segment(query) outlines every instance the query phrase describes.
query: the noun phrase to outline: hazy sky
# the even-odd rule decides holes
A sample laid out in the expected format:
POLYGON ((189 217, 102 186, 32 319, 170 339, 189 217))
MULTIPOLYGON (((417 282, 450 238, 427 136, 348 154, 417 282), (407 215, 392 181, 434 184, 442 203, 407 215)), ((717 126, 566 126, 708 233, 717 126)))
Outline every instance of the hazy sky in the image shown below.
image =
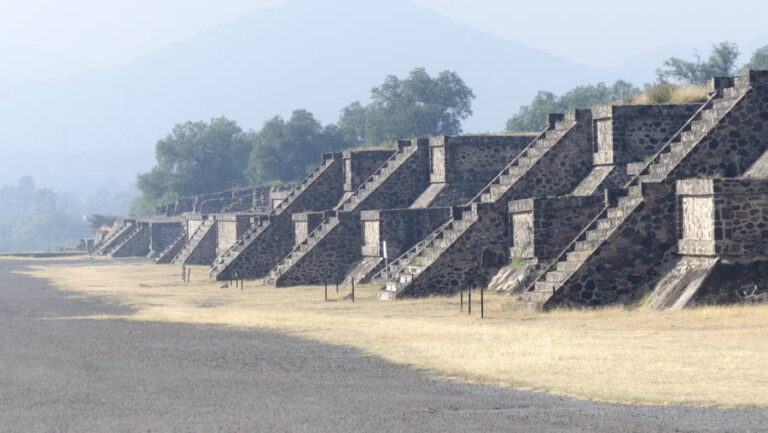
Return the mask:
MULTIPOLYGON (((598 67, 609 67, 642 53, 672 45, 703 46, 724 40, 737 41, 746 51, 768 43, 768 30, 765 24, 768 13, 768 0, 734 0, 727 2, 692 0, 649 0, 637 1, 603 0, 562 1, 466 0, 411 0, 453 19, 541 50, 598 67)), ((279 4, 283 0, 0 0, 0 84, 50 78, 129 61, 254 10, 279 4)))

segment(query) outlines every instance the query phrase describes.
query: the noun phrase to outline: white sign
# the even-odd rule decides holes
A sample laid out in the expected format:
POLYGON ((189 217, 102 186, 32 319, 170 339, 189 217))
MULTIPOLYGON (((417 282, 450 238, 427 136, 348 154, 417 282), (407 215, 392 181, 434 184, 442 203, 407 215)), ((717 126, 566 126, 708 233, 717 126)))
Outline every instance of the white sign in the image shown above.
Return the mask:
POLYGON ((387 252, 386 241, 383 241, 382 244, 383 257, 384 259, 388 259, 387 252))

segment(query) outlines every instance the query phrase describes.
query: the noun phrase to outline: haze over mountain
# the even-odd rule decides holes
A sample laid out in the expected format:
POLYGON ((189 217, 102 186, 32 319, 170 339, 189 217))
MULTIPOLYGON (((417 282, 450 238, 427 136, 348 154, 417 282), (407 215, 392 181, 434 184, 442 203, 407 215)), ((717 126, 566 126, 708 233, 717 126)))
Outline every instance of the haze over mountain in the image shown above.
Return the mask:
POLYGON ((431 74, 446 69, 457 71, 476 92, 475 115, 465 123, 465 132, 502 130, 505 120, 540 89, 561 90, 603 78, 603 73, 535 50, 452 21, 406 1, 292 0, 272 9, 255 12, 146 57, 130 63, 51 82, 0 89, 0 113, 4 126, 0 131, 0 142, 5 152, 0 184, 14 182, 20 175, 31 174, 40 184, 75 190, 106 185, 119 188, 132 187, 137 172, 149 170, 153 163, 154 144, 176 123, 225 115, 247 128, 259 128, 264 121, 277 114, 287 116, 295 108, 307 108, 325 123, 336 121, 340 108, 355 100, 366 100, 371 87, 382 82, 387 74, 405 75, 414 67, 425 66, 431 74), (344 7, 343 16, 335 11, 344 7))

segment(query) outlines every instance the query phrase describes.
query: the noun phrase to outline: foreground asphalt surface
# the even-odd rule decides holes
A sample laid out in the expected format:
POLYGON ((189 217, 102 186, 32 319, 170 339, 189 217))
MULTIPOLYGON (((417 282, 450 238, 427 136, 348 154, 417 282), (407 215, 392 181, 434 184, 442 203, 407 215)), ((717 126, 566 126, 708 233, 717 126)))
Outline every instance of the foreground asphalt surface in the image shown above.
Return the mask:
POLYGON ((338 347, 268 332, 224 329, 217 327, 104 320, 60 319, 69 316, 86 316, 127 312, 122 307, 68 298, 41 280, 10 272, 23 269, 29 262, 0 260, 0 432, 231 432, 712 432, 768 432, 768 409, 729 410, 706 408, 631 406, 578 401, 549 395, 439 380, 415 370, 363 355, 353 349, 338 347))

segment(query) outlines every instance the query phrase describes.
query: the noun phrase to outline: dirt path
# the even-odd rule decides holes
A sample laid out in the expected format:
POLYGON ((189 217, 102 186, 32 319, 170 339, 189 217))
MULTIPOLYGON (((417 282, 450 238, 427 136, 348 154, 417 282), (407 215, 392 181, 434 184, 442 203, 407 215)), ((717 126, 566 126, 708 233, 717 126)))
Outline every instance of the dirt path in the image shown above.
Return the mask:
POLYGON ((535 393, 437 380, 421 372, 360 354, 355 350, 267 332, 225 329, 218 327, 107 320, 60 319, 55 318, 124 313, 122 307, 72 299, 52 289, 44 280, 10 273, 25 268, 27 261, 0 260, 0 431, 95 431, 206 431, 313 432, 597 432, 706 432, 765 431, 768 427, 768 409, 723 410, 703 408, 635 406, 587 402, 535 393))

